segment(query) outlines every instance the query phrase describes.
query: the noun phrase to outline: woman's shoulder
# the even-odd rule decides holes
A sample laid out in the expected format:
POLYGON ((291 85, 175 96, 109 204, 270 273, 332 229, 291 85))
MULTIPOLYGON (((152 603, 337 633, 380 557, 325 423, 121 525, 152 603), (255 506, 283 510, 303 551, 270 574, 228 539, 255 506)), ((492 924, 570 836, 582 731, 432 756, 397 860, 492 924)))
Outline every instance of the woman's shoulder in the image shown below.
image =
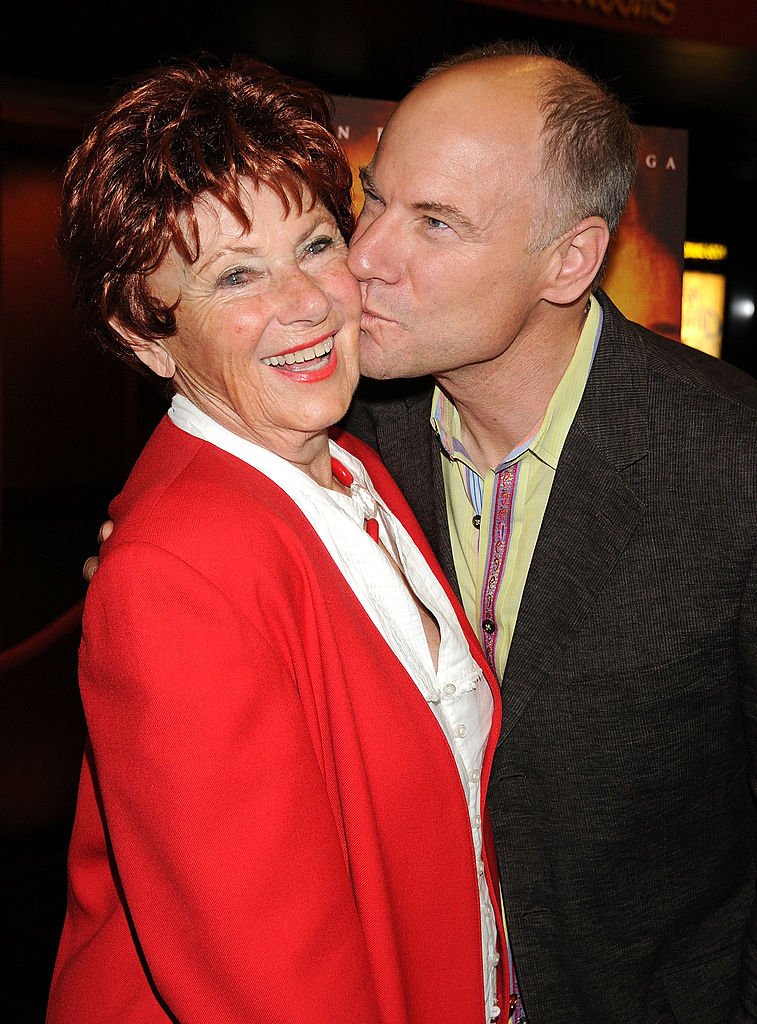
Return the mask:
POLYGON ((109 511, 114 524, 113 545, 138 542, 157 544, 169 549, 202 546, 203 550, 265 535, 282 504, 290 501, 272 481, 248 464, 208 442, 189 434, 177 427, 166 417, 158 425, 133 468, 121 492, 111 504, 109 511))

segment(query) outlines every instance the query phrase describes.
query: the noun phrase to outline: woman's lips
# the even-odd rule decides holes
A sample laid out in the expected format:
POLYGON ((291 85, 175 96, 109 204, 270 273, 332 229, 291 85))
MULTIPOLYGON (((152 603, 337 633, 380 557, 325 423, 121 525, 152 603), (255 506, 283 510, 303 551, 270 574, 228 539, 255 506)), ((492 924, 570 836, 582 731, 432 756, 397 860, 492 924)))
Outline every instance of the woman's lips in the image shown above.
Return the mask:
POLYGON ((261 362, 282 374, 286 375, 288 379, 304 383, 315 383, 326 379, 334 373, 338 362, 337 353, 334 349, 334 335, 336 331, 305 345, 285 351, 273 356, 262 358, 261 362))
POLYGON ((332 333, 305 345, 286 350, 276 355, 260 359, 264 364, 272 367, 290 366, 297 364, 303 364, 329 355, 333 348, 334 342, 334 334, 332 333))

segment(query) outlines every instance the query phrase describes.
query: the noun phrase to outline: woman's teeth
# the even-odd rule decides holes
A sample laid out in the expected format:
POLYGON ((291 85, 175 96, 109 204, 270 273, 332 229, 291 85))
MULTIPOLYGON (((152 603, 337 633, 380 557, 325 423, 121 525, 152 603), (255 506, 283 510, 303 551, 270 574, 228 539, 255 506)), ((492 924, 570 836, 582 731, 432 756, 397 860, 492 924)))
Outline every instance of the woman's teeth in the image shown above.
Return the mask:
POLYGON ((277 367, 287 365, 300 364, 324 357, 332 351, 334 342, 333 336, 330 337, 312 347, 302 349, 295 352, 290 352, 283 355, 262 358, 261 360, 265 365, 277 367))

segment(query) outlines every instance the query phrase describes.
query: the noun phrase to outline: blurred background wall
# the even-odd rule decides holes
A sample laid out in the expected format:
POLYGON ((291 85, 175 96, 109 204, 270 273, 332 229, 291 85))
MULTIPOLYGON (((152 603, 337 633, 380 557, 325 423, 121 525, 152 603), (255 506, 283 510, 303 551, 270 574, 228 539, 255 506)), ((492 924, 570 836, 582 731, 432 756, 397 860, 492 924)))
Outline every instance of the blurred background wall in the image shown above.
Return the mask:
MULTIPOLYGON (((686 139, 685 240, 697 244, 675 257, 681 270, 720 276, 723 322, 700 325, 700 334, 718 334, 720 357, 757 375, 756 294, 757 172, 757 4, 751 0, 443 0, 249 2, 195 7, 154 3, 59 5, 46 13, 34 5, 17 6, 2 32, 0 212, 0 652, 17 650, 44 627, 59 625, 31 658, 0 659, 0 858, 8 951, 2 962, 0 1013, 11 1024, 40 1023, 65 901, 65 853, 71 822, 83 733, 76 683, 77 630, 58 620, 84 598, 81 564, 96 548, 97 528, 163 407, 147 383, 92 347, 77 329, 54 242, 60 170, 88 118, 105 104, 127 76, 169 58, 205 51, 225 58, 239 50, 264 59, 287 72, 313 80, 337 97, 395 102, 410 88, 427 65, 451 52, 496 38, 532 39, 559 46, 616 90, 640 124, 674 131, 686 139)), ((649 247, 633 256, 656 263, 649 247)))

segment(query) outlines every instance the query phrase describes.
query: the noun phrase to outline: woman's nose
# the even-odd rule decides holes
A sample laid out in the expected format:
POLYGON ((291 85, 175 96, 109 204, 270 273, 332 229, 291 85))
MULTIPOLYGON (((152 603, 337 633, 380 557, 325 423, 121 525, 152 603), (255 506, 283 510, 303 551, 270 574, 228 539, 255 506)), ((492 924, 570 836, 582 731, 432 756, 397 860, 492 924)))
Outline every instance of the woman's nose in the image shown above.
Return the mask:
POLYGON ((277 319, 283 324, 302 322, 318 323, 326 318, 331 308, 331 300, 319 282, 303 270, 297 269, 281 281, 277 319))

